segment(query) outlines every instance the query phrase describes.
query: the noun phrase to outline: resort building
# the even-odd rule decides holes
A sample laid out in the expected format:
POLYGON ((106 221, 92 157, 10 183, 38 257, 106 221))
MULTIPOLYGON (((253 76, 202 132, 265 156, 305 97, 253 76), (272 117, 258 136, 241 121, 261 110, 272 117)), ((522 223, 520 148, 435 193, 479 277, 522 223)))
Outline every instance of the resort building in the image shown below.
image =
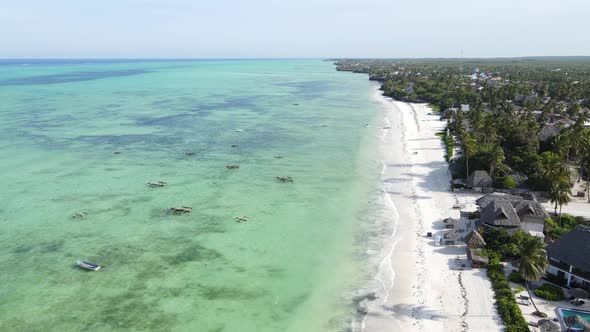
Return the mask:
POLYGON ((483 225, 489 227, 498 227, 506 229, 511 234, 519 230, 544 239, 544 228, 545 220, 549 215, 541 204, 532 200, 526 200, 519 196, 494 193, 484 196, 475 202, 480 208, 480 220, 483 225))
POLYGON ((561 278, 565 281, 565 285, 569 287, 576 287, 590 289, 590 226, 578 225, 569 232, 547 246, 546 248, 549 265, 547 272, 548 273, 561 278))

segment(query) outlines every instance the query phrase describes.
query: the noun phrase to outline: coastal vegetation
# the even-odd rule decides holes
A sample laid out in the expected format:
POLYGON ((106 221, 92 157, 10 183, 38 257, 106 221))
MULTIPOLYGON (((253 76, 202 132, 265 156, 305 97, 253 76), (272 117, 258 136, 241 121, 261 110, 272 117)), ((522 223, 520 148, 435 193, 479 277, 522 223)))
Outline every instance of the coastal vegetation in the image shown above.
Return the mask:
POLYGON ((513 294, 509 283, 504 274, 504 267, 497 257, 490 260, 487 273, 492 285, 495 295, 496 304, 498 312, 502 319, 506 332, 520 332, 529 331, 526 320, 525 320, 513 294))
POLYGON ((565 297, 563 293, 562 288, 548 283, 546 283, 534 290, 534 294, 541 298, 552 301, 560 301, 564 299, 565 297))
POLYGON ((588 225, 589 223, 585 221, 583 217, 568 215, 569 214, 562 214, 558 219, 548 218, 545 221, 545 231, 546 235, 550 241, 554 240, 562 236, 573 229, 576 225, 588 225))
POLYGON ((448 147, 447 157, 453 165, 453 177, 466 179, 474 170, 486 170, 495 181, 496 187, 507 189, 518 187, 547 192, 557 214, 561 207, 569 202, 573 184, 570 170, 578 171, 577 182, 585 179, 587 188, 589 178, 586 170, 590 170, 590 97, 590 57, 563 57, 559 58, 529 58, 485 60, 480 59, 430 60, 338 60, 337 65, 339 70, 368 73, 371 79, 380 81, 385 95, 404 101, 428 103, 440 111, 442 117, 448 119, 448 126, 442 138, 448 147), (453 155, 454 146, 461 147, 461 154, 453 155))

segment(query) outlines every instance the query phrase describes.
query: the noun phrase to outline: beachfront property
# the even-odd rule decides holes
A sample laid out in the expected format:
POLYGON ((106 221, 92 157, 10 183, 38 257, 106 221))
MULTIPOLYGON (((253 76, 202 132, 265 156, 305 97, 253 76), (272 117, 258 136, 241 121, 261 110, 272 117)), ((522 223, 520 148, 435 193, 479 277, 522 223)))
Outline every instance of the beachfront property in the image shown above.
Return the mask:
POLYGON ((550 217, 545 209, 539 202, 531 200, 525 200, 523 197, 498 193, 494 193, 482 197, 475 202, 480 208, 480 220, 483 225, 487 227, 498 227, 503 228, 512 234, 518 230, 521 230, 531 235, 539 237, 544 239, 544 229, 545 219, 550 217))
POLYGON ((576 287, 590 289, 590 226, 578 225, 569 232, 547 246, 546 248, 549 265, 547 272, 548 273, 562 279, 567 287, 576 287))

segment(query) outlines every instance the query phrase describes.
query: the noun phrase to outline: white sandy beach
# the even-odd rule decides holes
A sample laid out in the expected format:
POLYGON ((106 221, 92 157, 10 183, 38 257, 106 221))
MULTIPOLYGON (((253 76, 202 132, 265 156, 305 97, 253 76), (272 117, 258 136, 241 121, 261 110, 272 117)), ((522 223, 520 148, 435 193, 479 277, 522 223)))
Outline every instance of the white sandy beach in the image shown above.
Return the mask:
POLYGON ((388 108, 387 115, 383 125, 392 127, 383 130, 382 143, 384 158, 382 181, 385 202, 392 209, 382 217, 390 223, 391 236, 386 240, 384 251, 375 254, 381 263, 375 279, 376 298, 364 304, 367 313, 362 321, 353 325, 354 331, 502 331, 502 323, 494 308, 493 292, 485 270, 471 269, 466 259, 465 246, 462 242, 454 246, 437 246, 434 239, 445 232, 442 220, 449 217, 459 218, 459 211, 451 208, 459 201, 469 203, 474 197, 460 197, 449 191, 450 174, 447 169, 442 142, 435 134, 443 129, 445 124, 434 115, 428 115, 431 111, 426 105, 405 103, 383 98, 388 108), (426 237, 426 232, 432 232, 433 237, 426 237))

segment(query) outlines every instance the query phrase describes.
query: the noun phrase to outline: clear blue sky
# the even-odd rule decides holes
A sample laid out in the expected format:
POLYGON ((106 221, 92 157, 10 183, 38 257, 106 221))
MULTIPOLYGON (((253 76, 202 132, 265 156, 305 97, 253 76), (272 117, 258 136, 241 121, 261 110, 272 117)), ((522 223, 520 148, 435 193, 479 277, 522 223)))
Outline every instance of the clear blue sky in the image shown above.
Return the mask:
POLYGON ((16 0, 0 0, 0 58, 27 57, 87 58, 116 57, 196 57, 200 58, 243 57, 459 57, 463 48, 465 57, 521 56, 536 55, 590 55, 590 0, 280 0, 16 0))

